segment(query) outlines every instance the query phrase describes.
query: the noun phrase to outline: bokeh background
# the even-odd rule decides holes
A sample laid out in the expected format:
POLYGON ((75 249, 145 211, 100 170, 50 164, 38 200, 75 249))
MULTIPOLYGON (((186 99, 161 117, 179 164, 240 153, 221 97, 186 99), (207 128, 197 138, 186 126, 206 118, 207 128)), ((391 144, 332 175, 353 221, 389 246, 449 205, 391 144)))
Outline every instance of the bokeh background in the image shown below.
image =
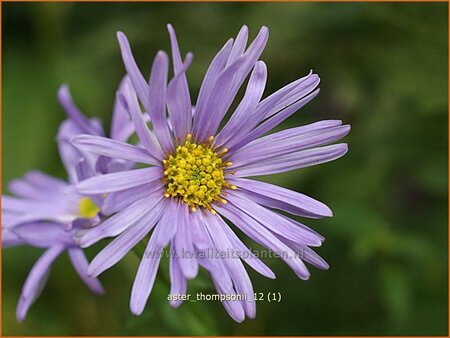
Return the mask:
MULTIPOLYGON (((158 49, 170 50, 165 24, 171 22, 176 27, 183 52, 194 51, 195 58, 188 75, 193 97, 197 94, 203 74, 216 51, 246 23, 254 37, 262 24, 269 26, 271 37, 262 58, 269 67, 267 94, 315 69, 322 79, 320 95, 282 125, 289 127, 329 118, 337 118, 353 125, 347 140, 350 152, 338 161, 271 177, 266 180, 306 193, 327 203, 334 211, 334 218, 306 222, 328 238, 318 252, 332 265, 328 272, 313 270, 309 282, 300 281, 280 259, 267 261, 278 277, 271 281, 250 271, 256 292, 282 292, 282 303, 259 302, 257 318, 236 325, 217 302, 186 303, 176 310, 169 307, 166 299, 169 288, 163 278, 158 278, 145 312, 141 317, 131 316, 128 306, 130 290, 139 260, 132 252, 117 266, 102 275, 107 294, 101 298, 91 295, 72 269, 67 257, 60 258, 54 266, 46 288, 22 325, 16 322, 14 314, 23 281, 41 250, 25 247, 3 250, 2 291, 2 335, 447 335, 447 288, 448 284, 447 237, 447 134, 448 128, 447 3, 152 3, 3 3, 3 97, 2 142, 3 162, 2 185, 4 193, 10 179, 35 168, 60 177, 65 175, 56 150, 55 133, 64 116, 56 100, 57 87, 64 82, 70 85, 75 101, 88 116, 100 116, 108 128, 116 87, 124 72, 114 32, 121 30, 127 34, 142 70, 148 74, 153 56, 158 49)), ((189 292, 213 292, 209 279, 204 274, 189 284, 189 292)), ((91 258, 99 249, 95 247, 88 252, 91 258)), ((159 272, 167 274, 167 263, 159 272)))

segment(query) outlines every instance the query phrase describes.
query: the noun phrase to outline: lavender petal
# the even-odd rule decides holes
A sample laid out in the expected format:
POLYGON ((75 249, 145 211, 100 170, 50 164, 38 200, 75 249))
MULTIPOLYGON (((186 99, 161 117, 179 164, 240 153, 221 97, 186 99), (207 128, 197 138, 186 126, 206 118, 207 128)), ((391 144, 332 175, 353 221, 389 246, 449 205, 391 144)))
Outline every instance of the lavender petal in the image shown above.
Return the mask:
POLYGON ((237 171, 235 177, 242 177, 266 175, 289 171, 297 169, 329 162, 339 158, 346 154, 348 150, 347 144, 335 144, 333 145, 309 149, 279 156, 275 159, 269 159, 269 160, 242 166, 237 168, 233 167, 229 167, 237 171))
POLYGON ((239 178, 234 178, 229 181, 239 187, 239 191, 244 188, 244 194, 248 199, 256 201, 252 198, 256 198, 258 203, 271 208, 275 208, 286 211, 293 214, 305 217, 311 218, 332 217, 332 213, 331 209, 321 202, 314 199, 308 196, 288 189, 264 182, 254 180, 239 178))
MULTIPOLYGON (((170 293, 171 295, 186 294, 187 288, 187 282, 181 270, 177 259, 174 255, 170 255, 170 285, 171 283, 170 293)), ((169 302, 172 307, 176 308, 180 306, 183 300, 172 300, 169 302)), ((172 250, 173 253, 173 249, 172 250)))
POLYGON ((62 224, 47 222, 34 222, 30 223, 25 223, 14 227, 11 231, 19 238, 26 243, 31 246, 43 248, 48 248, 53 244, 58 242, 62 232, 62 224))
POLYGON ((318 85, 318 81, 317 84, 313 84, 309 87, 304 90, 309 93, 307 95, 290 105, 283 107, 275 114, 263 122, 250 132, 238 140, 234 140, 234 144, 232 146, 228 146, 230 150, 230 154, 233 150, 233 152, 259 137, 265 133, 271 130, 286 119, 304 106, 319 94, 319 89, 313 90, 318 85))
POLYGON ((168 57, 164 52, 159 51, 156 56, 153 63, 149 83, 149 98, 150 102, 148 104, 150 108, 149 112, 155 133, 164 151, 169 152, 173 151, 174 145, 171 132, 170 131, 165 114, 167 80, 168 74, 168 57))
POLYGON ((236 167, 238 167, 262 161, 276 160, 278 157, 310 148, 322 146, 338 140, 348 134, 350 127, 349 125, 343 125, 324 129, 305 132, 301 132, 301 128, 291 128, 295 130, 287 130, 264 137, 252 142, 243 148, 239 149, 230 159, 236 167), (289 132, 295 133, 288 138, 289 132))
POLYGON ((131 161, 155 165, 159 164, 161 162, 157 160, 144 149, 130 144, 103 137, 86 135, 79 135, 72 140, 72 144, 81 149, 99 155, 131 161))
POLYGON ((90 122, 88 118, 84 115, 74 103, 71 96, 69 89, 67 85, 62 85, 59 89, 57 94, 59 102, 63 108, 70 119, 76 124, 80 131, 87 134, 96 135, 102 135, 103 131, 90 122))
POLYGON ((144 309, 153 287, 162 253, 162 248, 156 244, 160 228, 160 225, 157 225, 151 237, 140 263, 137 274, 134 281, 131 294, 130 305, 131 312, 135 315, 140 315, 144 309))
MULTIPOLYGON (((241 301, 246 315, 250 318, 255 318, 256 314, 256 304, 253 296, 254 294, 252 285, 249 277, 240 259, 236 257, 227 257, 224 261, 225 264, 235 287, 236 291, 241 294, 245 294, 250 298, 246 301, 241 301)), ((229 252, 229 250, 235 250, 228 237, 219 223, 219 215, 208 215, 208 231, 217 249, 223 252, 229 252)))
POLYGON ((240 257, 244 261, 257 272, 266 277, 271 279, 275 279, 275 275, 273 271, 256 256, 250 251, 248 247, 244 244, 227 224, 220 218, 218 218, 219 223, 229 240, 231 244, 239 253, 243 254, 244 257, 240 257))
POLYGON ((79 183, 76 186, 77 191, 81 194, 99 194, 123 190, 141 185, 147 183, 155 181, 163 177, 162 170, 160 167, 150 167, 146 168, 130 170, 129 171, 107 174, 90 178, 79 183))
POLYGON ((71 248, 68 250, 68 254, 74 268, 80 277, 89 288, 92 291, 97 294, 102 295, 104 294, 104 290, 100 282, 97 278, 92 278, 88 276, 87 272, 89 263, 86 257, 81 249, 77 248, 71 248))
POLYGON ((57 245, 49 248, 36 262, 32 268, 23 286, 16 312, 16 317, 19 322, 25 320, 28 310, 34 301, 39 295, 45 285, 52 263, 61 253, 65 248, 61 246, 57 245))
POLYGON ((249 31, 247 26, 243 25, 238 33, 229 56, 226 67, 230 65, 240 57, 242 56, 245 50, 247 44, 249 31))
MULTIPOLYGON (((174 74, 177 79, 176 83, 177 85, 171 88, 176 88, 178 96, 178 109, 181 109, 176 115, 180 118, 180 122, 182 121, 180 128, 183 126, 184 130, 178 130, 176 124, 173 124, 175 135, 180 137, 184 136, 178 132, 184 133, 191 130, 191 125, 192 121, 191 114, 191 107, 192 107, 187 78, 185 72, 192 59, 192 54, 188 53, 186 59, 190 61, 185 61, 185 65, 183 65, 175 31, 171 25, 167 25, 169 33, 171 45, 174 70, 174 74)), ((168 104, 169 102, 169 87, 168 89, 168 104)))
POLYGON ((251 120, 254 119, 252 115, 256 108, 258 103, 262 96, 265 88, 267 77, 267 68, 264 62, 258 61, 255 66, 251 75, 244 97, 229 120, 219 134, 215 142, 216 145, 222 145, 224 144, 228 146, 230 138, 237 137, 242 133, 252 128, 247 125, 252 124, 251 120))
POLYGON ((296 225, 288 219, 286 219, 280 215, 263 207, 252 201, 243 197, 236 192, 230 192, 228 196, 228 201, 232 203, 250 215, 257 221, 271 231, 295 242, 297 242, 312 246, 321 246, 323 237, 306 227, 300 227, 296 225))
POLYGON ((155 225, 159 219, 163 211, 162 208, 157 208, 162 205, 160 204, 152 210, 149 211, 138 220, 135 221, 127 230, 117 237, 102 250, 97 255, 90 264, 88 270, 88 276, 95 277, 97 276, 117 263, 138 243, 144 238, 155 225))
POLYGON ((133 86, 136 91, 139 98, 144 104, 148 102, 148 87, 147 83, 137 65, 133 56, 130 45, 124 33, 118 31, 117 36, 121 51, 123 61, 129 77, 131 82, 133 86))
POLYGON ((194 116, 193 134, 197 135, 197 133, 201 125, 203 125, 208 113, 204 108, 207 100, 216 81, 218 76, 223 70, 225 66, 231 51, 233 44, 233 40, 229 39, 223 47, 217 54, 212 61, 206 73, 199 91, 196 107, 196 113, 194 116))
POLYGON ((159 235, 156 240, 158 246, 163 247, 167 246, 174 237, 176 233, 178 228, 177 209, 177 203, 172 199, 168 199, 163 202, 166 204, 166 210, 159 221, 160 226, 159 235))
POLYGON ((158 180, 152 182, 144 184, 128 189, 115 192, 109 193, 105 199, 101 208, 103 214, 108 216, 120 211, 127 207, 133 203, 159 190, 162 190, 164 183, 158 180))
POLYGON ((163 156, 162 150, 158 141, 150 131, 146 123, 144 116, 142 113, 135 93, 131 86, 125 86, 123 93, 118 93, 121 102, 127 111, 129 111, 132 120, 135 127, 135 131, 147 152, 156 160, 161 160, 163 156))
POLYGON ((191 233, 189 230, 189 224, 187 224, 189 217, 189 212, 187 204, 181 203, 180 205, 179 203, 176 217, 178 225, 178 228, 174 238, 174 246, 177 253, 178 257, 179 264, 184 276, 188 279, 192 279, 195 278, 198 272, 198 264, 194 254, 194 248, 192 240, 191 233))
POLYGON ((183 68, 180 71, 180 73, 176 73, 172 80, 169 83, 167 90, 167 106, 172 129, 176 137, 183 140, 187 132, 191 130, 192 118, 192 108, 188 89, 186 90, 185 85, 188 86, 184 81, 186 78, 185 73, 190 65, 193 57, 191 53, 188 53, 185 60, 183 68))
POLYGON ((280 255, 280 257, 288 264, 298 277, 304 280, 309 279, 310 274, 305 265, 292 249, 281 241, 269 230, 256 220, 250 216, 246 212, 230 203, 216 207, 217 212, 218 212, 236 225, 243 232, 258 243, 280 255))

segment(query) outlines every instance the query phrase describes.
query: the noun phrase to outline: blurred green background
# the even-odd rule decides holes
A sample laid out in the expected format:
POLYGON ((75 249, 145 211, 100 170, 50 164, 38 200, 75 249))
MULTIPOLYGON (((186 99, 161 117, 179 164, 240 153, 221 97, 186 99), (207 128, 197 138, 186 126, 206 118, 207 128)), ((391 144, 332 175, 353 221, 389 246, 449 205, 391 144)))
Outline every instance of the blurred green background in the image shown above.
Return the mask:
MULTIPOLYGON (((166 300, 169 289, 162 278, 158 278, 144 315, 133 317, 128 308, 130 290, 139 260, 132 252, 118 265, 102 275, 107 294, 101 298, 91 295, 72 269, 66 256, 59 259, 53 269, 47 286, 22 325, 16 322, 14 314, 23 281, 41 250, 24 247, 3 250, 3 335, 447 335, 447 278, 448 274, 447 249, 447 125, 447 73, 447 3, 169 3, 165 4, 151 3, 3 3, 3 190, 11 178, 20 176, 30 169, 38 169, 61 177, 65 175, 56 150, 55 133, 64 116, 56 101, 56 90, 63 81, 70 85, 75 100, 88 116, 100 116, 108 128, 116 86, 124 73, 114 32, 121 30, 127 34, 142 70, 148 74, 153 56, 158 49, 170 50, 165 25, 170 22, 175 26, 183 52, 193 51, 195 58, 188 74, 192 98, 196 97, 202 77, 216 51, 246 23, 254 37, 262 24, 270 27, 270 39, 262 58, 269 67, 267 94, 313 70, 321 76, 321 94, 281 126, 289 127, 329 118, 338 118, 353 126, 347 140, 350 151, 345 157, 335 162, 271 177, 269 181, 300 191, 323 201, 333 209, 335 218, 305 222, 328 238, 318 251, 332 266, 327 273, 313 269, 309 282, 300 281, 281 260, 267 261, 277 275, 277 280, 269 280, 250 271, 256 292, 280 291, 283 297, 281 303, 259 302, 256 319, 236 325, 217 302, 185 303, 178 309, 171 309, 166 300)), ((213 292, 209 280, 203 273, 197 280, 189 282, 189 292, 213 292)), ((87 253, 92 257, 99 248, 95 247, 87 253)), ((167 273, 167 263, 159 272, 167 273)))

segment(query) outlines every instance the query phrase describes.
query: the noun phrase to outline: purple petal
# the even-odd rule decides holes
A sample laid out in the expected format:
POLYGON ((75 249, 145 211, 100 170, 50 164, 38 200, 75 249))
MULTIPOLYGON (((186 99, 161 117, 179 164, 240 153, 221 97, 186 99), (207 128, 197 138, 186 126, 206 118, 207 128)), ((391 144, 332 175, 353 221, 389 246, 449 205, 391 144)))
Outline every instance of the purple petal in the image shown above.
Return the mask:
POLYGON ((104 294, 104 290, 100 282, 97 278, 92 278, 88 276, 87 272, 89 263, 86 257, 81 249, 77 248, 72 248, 68 250, 69 257, 71 261, 74 268, 80 277, 89 288, 95 293, 100 295, 104 294))
POLYGON ((265 88, 267 76, 267 68, 263 61, 258 61, 255 66, 249 81, 244 97, 235 111, 217 137, 215 141, 215 145, 229 144, 230 138, 237 137, 242 133, 251 130, 252 126, 251 125, 252 116, 263 93, 265 88))
MULTIPOLYGON (((170 292, 171 295, 181 295, 186 294, 187 288, 187 282, 185 277, 184 277, 179 265, 178 261, 174 255, 170 255, 170 281, 171 285, 170 292)), ((182 300, 172 300, 169 302, 172 307, 177 308, 182 302, 182 300)))
POLYGON ((125 209, 107 219, 97 226, 89 230, 82 234, 79 242, 82 247, 87 247, 95 243, 104 238, 116 236, 124 231, 138 221, 144 217, 149 210, 155 213, 159 213, 162 206, 160 202, 163 197, 160 192, 155 192, 146 197, 135 202, 125 209))
POLYGON ((21 179, 14 179, 9 182, 8 188, 11 192, 16 195, 22 197, 32 199, 41 199, 51 194, 55 194, 55 192, 48 190, 44 188, 38 187, 28 181, 21 179))
POLYGON ((134 163, 129 161, 118 159, 114 159, 108 158, 108 160, 106 168, 106 172, 102 172, 105 173, 113 173, 128 170, 134 168, 134 163))
POLYGON ((304 245, 290 241, 284 238, 278 237, 285 243, 290 247, 305 261, 317 268, 323 270, 329 270, 329 264, 321 257, 310 248, 304 245))
POLYGON ((231 244, 241 255, 241 259, 247 263, 251 267, 256 271, 262 275, 268 278, 275 279, 275 275, 271 269, 265 264, 256 256, 249 249, 237 236, 229 226, 220 218, 218 218, 219 223, 229 240, 231 244))
POLYGON ((202 217, 203 217, 201 212, 199 213, 195 212, 190 214, 190 218, 189 223, 192 230, 192 237, 193 243, 195 247, 198 251, 203 251, 207 250, 213 246, 209 234, 203 224, 202 217))
POLYGON ((20 245, 25 244, 23 240, 14 233, 11 229, 7 228, 3 225, 2 224, 1 238, 2 248, 5 248, 12 247, 20 245))
POLYGON ((159 222, 160 226, 159 235, 156 240, 158 246, 163 247, 167 246, 171 240, 172 240, 176 233, 178 228, 177 211, 177 205, 176 201, 171 198, 164 201, 166 205, 166 210, 162 216, 159 222))
POLYGON ((172 52, 172 57, 174 68, 174 80, 170 81, 175 84, 171 88, 169 83, 168 94, 168 103, 172 102, 172 109, 180 109, 175 115, 178 119, 171 119, 174 129, 175 135, 179 137, 185 136, 182 134, 191 130, 191 125, 192 121, 191 116, 191 107, 192 107, 188 84, 185 72, 187 68, 192 60, 192 54, 188 52, 184 66, 183 64, 175 32, 171 24, 167 25, 169 33, 172 52), (175 90, 178 96, 177 104, 174 108, 174 100, 169 101, 169 97, 173 97, 175 90), (178 126, 176 122, 181 123, 178 126), (176 79, 176 82, 172 82, 176 79))
POLYGON ((275 97, 269 97, 263 100, 258 106, 256 114, 260 115, 266 119, 275 115, 285 108, 290 106, 304 97, 317 87, 320 82, 320 77, 316 74, 311 71, 308 75, 293 82, 293 86, 291 89, 289 85, 284 88, 286 90, 280 90, 280 94, 283 93, 283 96, 275 97))
POLYGON ((220 256, 211 255, 211 251, 216 253, 217 249, 209 233, 207 224, 205 224, 206 220, 204 216, 201 212, 196 212, 192 214, 193 221, 191 225, 195 230, 197 237, 201 243, 195 242, 194 243, 196 247, 201 247, 197 250, 203 254, 203 256, 199 254, 198 257, 199 264, 211 273, 215 282, 216 286, 220 287, 220 289, 230 293, 233 292, 233 282, 220 256))
MULTIPOLYGON (((246 315, 250 318, 255 318, 256 314, 256 304, 253 296, 254 294, 252 285, 249 277, 240 259, 236 257, 225 257, 224 262, 231 277, 237 293, 245 294, 250 298, 246 301, 241 301, 246 315)), ((218 250, 224 253, 236 250, 231 243, 221 224, 224 220, 219 221, 220 215, 207 215, 208 220, 206 221, 208 225, 208 230, 211 237, 218 250)))
POLYGON ((252 142, 246 146, 238 150, 230 159, 234 164, 235 168, 256 162, 267 161, 272 159, 276 160, 279 156, 310 148, 321 146, 334 142, 347 135, 350 130, 350 125, 338 126, 325 129, 304 132, 302 127, 285 130, 259 139, 252 142))
POLYGON ((142 163, 156 165, 160 163, 144 149, 130 144, 103 137, 86 135, 79 135, 72 140, 72 143, 77 147, 83 150, 99 155, 142 163))
POLYGON ((172 58, 174 70, 175 75, 180 73, 182 68, 183 68, 183 64, 181 55, 175 31, 172 25, 168 23, 167 27, 169 34, 172 52, 172 58))
POLYGON ((205 141, 209 136, 214 135, 214 132, 222 119, 233 102, 234 95, 228 95, 232 90, 235 78, 239 76, 239 69, 244 66, 246 59, 244 55, 229 67, 224 70, 218 77, 208 97, 205 101, 204 106, 196 106, 196 114, 204 117, 199 123, 196 138, 199 141, 205 141))
MULTIPOLYGON (((251 44, 243 55, 245 61, 238 73, 234 83, 232 91, 230 92, 230 96, 234 97, 238 91, 247 76, 261 55, 266 45, 269 35, 269 31, 267 27, 263 26, 260 30, 257 36, 251 44)), ((237 43, 239 43, 237 38, 237 43)))
MULTIPOLYGON (((223 301, 222 304, 227 312, 233 320, 239 323, 241 323, 245 318, 245 314, 242 302, 236 301, 223 301)), ((217 290, 219 294, 226 295, 235 295, 237 294, 233 291, 235 290, 231 291, 223 290, 219 284, 218 284, 216 279, 217 275, 213 274, 212 275, 212 279, 216 289, 217 290)))
MULTIPOLYGON (((228 145, 231 151, 235 151, 269 131, 271 130, 308 103, 319 94, 319 89, 314 90, 320 82, 318 75, 312 83, 308 80, 308 85, 296 95, 300 98, 290 104, 285 104, 275 108, 273 111, 268 111, 265 117, 267 119, 260 124, 260 125, 247 134, 237 139, 233 140, 234 142, 232 146, 228 145), (269 117, 267 115, 269 114, 274 114, 269 117)), ((258 107, 254 117, 261 116, 257 120, 258 124, 260 122, 263 115, 259 115, 259 110, 258 107)))
POLYGON ((239 187, 240 193, 243 188, 245 197, 258 203, 271 208, 275 208, 286 211, 293 214, 305 217, 311 218, 332 217, 332 211, 323 203, 303 194, 281 187, 264 182, 253 180, 238 178, 234 178, 229 181, 239 187))
POLYGON ((275 159, 269 159, 236 168, 232 165, 233 170, 236 170, 236 177, 242 177, 266 175, 289 171, 320 164, 332 161, 341 157, 347 153, 348 149, 347 144, 336 144, 333 145, 305 150, 279 156, 275 159))
POLYGON ((13 213, 20 213, 39 210, 41 206, 46 205, 39 200, 34 199, 18 198, 6 195, 2 195, 2 212, 7 211, 13 213), (39 206, 36 208, 32 208, 37 204, 39 206))
MULTIPOLYGON (((126 142, 130 135, 127 131, 129 125, 134 129, 131 122, 130 117, 128 113, 120 102, 116 95, 116 97, 113 108, 111 126, 110 135, 112 139, 119 141, 126 142)), ((128 76, 124 76, 119 85, 117 92, 123 93, 125 86, 131 84, 130 80, 128 76)))
POLYGON ((248 74, 255 64, 265 47, 268 37, 268 31, 267 27, 262 27, 258 35, 244 54, 231 64, 224 69, 222 73, 218 76, 210 93, 205 100, 205 104, 200 105, 200 100, 195 112, 204 117, 198 123, 196 136, 198 140, 206 140, 209 136, 214 135, 220 122, 232 103, 238 91, 248 74))
MULTIPOLYGON (((206 218, 199 212, 191 214, 194 216, 192 226, 197 227, 196 231, 200 237, 206 251, 203 257, 199 254, 198 257, 199 264, 210 272, 215 287, 219 294, 230 295, 237 295, 233 287, 233 282, 228 271, 220 257, 215 255, 211 256, 211 252, 216 252, 217 250, 208 231, 207 224, 205 224, 206 218)), ((245 315, 242 302, 236 301, 224 301, 222 304, 226 310, 235 321, 241 322, 245 319, 245 315)))
POLYGON ((22 224, 13 228, 12 231, 22 240, 29 245, 43 248, 47 248, 58 242, 61 235, 63 233, 62 224, 46 222, 35 222, 29 223, 22 224))
POLYGON ((145 104, 148 102, 148 87, 147 83, 137 65, 133 56, 130 45, 124 33, 118 31, 117 36, 121 51, 123 61, 129 77, 132 84, 140 100, 145 104))
POLYGON ((189 224, 187 224, 189 217, 189 210, 187 204, 183 203, 179 203, 176 218, 178 224, 178 228, 174 238, 174 246, 176 251, 178 255, 178 260, 183 274, 187 279, 191 279, 195 278, 198 272, 198 264, 195 257, 194 248, 192 240, 191 233, 189 230, 189 224))
POLYGON ((280 255, 280 259, 281 257, 301 279, 305 280, 309 279, 310 274, 305 265, 292 249, 281 241, 269 230, 253 218, 248 215, 245 211, 237 208, 230 203, 216 207, 217 211, 236 225, 243 232, 258 243, 280 255))
POLYGON ((163 211, 161 202, 153 209, 149 209, 149 211, 139 219, 134 221, 132 226, 127 229, 127 230, 117 237, 102 250, 97 255, 90 264, 88 270, 88 275, 93 277, 97 276, 117 263, 138 243, 145 237, 158 221, 163 211))
POLYGON ((149 83, 149 99, 150 115, 155 133, 162 147, 165 152, 170 152, 174 149, 174 144, 172 139, 172 135, 168 126, 165 112, 167 80, 168 74, 168 57, 164 52, 159 51, 156 56, 153 63, 149 83))
POLYGON ((2 226, 11 227, 24 223, 46 220, 65 223, 70 222, 76 217, 75 212, 77 210, 72 210, 74 205, 73 202, 64 195, 60 195, 60 200, 52 197, 52 198, 36 200, 32 199, 19 199, 7 196, 2 196, 2 226))
POLYGON ((158 180, 152 182, 124 190, 111 193, 106 197, 101 208, 104 215, 111 215, 125 208, 131 204, 141 199, 158 190, 163 189, 164 183, 158 180))
POLYGON ((69 89, 67 85, 62 85, 59 89, 57 94, 59 102, 63 108, 70 119, 76 124, 80 131, 87 134, 98 135, 102 135, 103 131, 90 122, 88 118, 83 114, 73 102, 69 89))
POLYGON ((154 136, 149 130, 141 110, 135 93, 131 86, 125 86, 124 92, 118 94, 121 101, 127 111, 129 111, 132 120, 135 127, 136 134, 137 134, 144 147, 151 156, 158 160, 162 159, 163 153, 157 140, 154 136))
POLYGON ((92 177, 77 184, 76 187, 77 191, 81 194, 99 194, 123 190, 161 179, 163 175, 161 167, 149 167, 147 168, 135 169, 127 171, 108 174, 92 177))
POLYGON ((205 111, 203 107, 206 103, 206 101, 210 94, 215 82, 216 82, 217 78, 224 68, 228 59, 233 43, 233 39, 229 39, 212 61, 206 73, 204 78, 198 95, 196 107, 200 107, 200 110, 196 109, 196 113, 194 116, 194 120, 193 133, 196 135, 200 125, 202 125, 204 120, 209 112, 205 111))
POLYGON ((236 191, 232 193, 230 192, 227 198, 229 202, 233 203, 237 207, 248 214, 264 226, 271 231, 295 242, 297 242, 312 246, 320 246, 322 243, 323 237, 319 235, 305 226, 301 227, 297 226, 289 220, 274 212, 267 209, 248 199, 244 198, 236 191))
POLYGON ((31 171, 26 173, 24 177, 26 181, 30 182, 30 183, 39 188, 49 190, 56 191, 60 192, 65 190, 67 188, 68 184, 64 181, 60 179, 53 177, 41 172, 37 171, 31 171))
POLYGON ((167 90, 167 105, 170 121, 171 121, 172 129, 176 137, 182 139, 183 141, 185 134, 191 130, 192 118, 192 108, 188 88, 186 93, 185 85, 187 85, 184 81, 186 78, 185 73, 192 61, 192 54, 188 53, 183 67, 180 73, 177 73, 169 83, 167 90))
POLYGON ((245 50, 247 44, 248 38, 248 32, 249 34, 248 28, 245 24, 239 31, 234 44, 231 51, 227 62, 227 66, 231 65, 232 63, 242 56, 245 50))
POLYGON ((151 237, 140 263, 137 274, 134 281, 131 294, 130 305, 131 312, 135 315, 140 315, 144 309, 153 287, 162 253, 162 247, 157 245, 157 240, 160 229, 160 225, 157 225, 151 237))
POLYGON ((260 116, 263 118, 267 118, 273 115, 282 109, 282 108, 290 105, 304 96, 303 90, 311 85, 311 80, 315 81, 316 76, 311 70, 309 74, 292 82, 273 93, 261 101, 258 105, 255 115, 260 116))
POLYGON ((94 166, 98 156, 88 153, 84 153, 76 148, 71 143, 72 138, 80 134, 84 133, 76 126, 72 120, 69 119, 62 122, 58 130, 57 138, 59 153, 61 160, 65 167, 68 174, 70 183, 77 183, 77 178, 75 168, 76 164, 82 159, 84 158, 90 165, 94 166))
POLYGON ((48 249, 36 262, 32 268, 24 284, 16 311, 16 317, 19 322, 23 321, 26 317, 28 310, 34 301, 39 295, 43 288, 47 280, 51 265, 64 249, 62 246, 53 246, 48 249))
MULTIPOLYGON (((230 150, 230 153, 242 147, 252 141, 256 139, 265 133, 271 130, 286 119, 304 106, 311 101, 314 97, 318 95, 320 89, 318 89, 305 96, 301 99, 290 105, 282 108, 275 114, 261 123, 261 124, 239 140, 234 140, 234 144, 232 146, 228 146, 230 150)), ((318 82, 305 89, 305 92, 308 93, 314 89, 318 84, 318 82)))
POLYGON ((75 168, 77 176, 77 180, 78 182, 94 176, 96 174, 83 158, 76 164, 75 168))

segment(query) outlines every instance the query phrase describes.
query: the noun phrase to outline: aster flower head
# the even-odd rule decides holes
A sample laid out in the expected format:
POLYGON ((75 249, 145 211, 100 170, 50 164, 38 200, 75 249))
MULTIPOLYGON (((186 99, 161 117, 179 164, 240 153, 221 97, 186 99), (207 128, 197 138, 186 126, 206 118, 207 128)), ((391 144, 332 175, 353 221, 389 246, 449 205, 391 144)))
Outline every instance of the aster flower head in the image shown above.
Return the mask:
MULTIPOLYGON (((130 83, 117 95, 125 110, 129 112, 140 141, 140 146, 119 142, 99 136, 83 135, 76 137, 73 142, 79 149, 103 156, 143 163, 146 167, 93 177, 77 184, 78 192, 86 195, 107 194, 103 210, 110 217, 81 236, 80 245, 85 248, 104 238, 115 237, 96 257, 89 266, 89 274, 95 277, 115 264, 140 241, 151 234, 135 279, 130 300, 131 311, 138 315, 143 311, 153 285, 163 250, 170 245, 170 266, 171 294, 186 293, 187 280, 196 277, 200 266, 208 270, 218 293, 226 295, 247 294, 247 300, 224 301, 223 305, 233 319, 240 322, 246 317, 255 318, 256 311, 252 284, 242 261, 264 276, 275 279, 274 273, 242 242, 233 229, 237 228, 258 243, 278 253, 300 279, 308 279, 310 275, 304 261, 320 269, 327 269, 329 265, 310 248, 321 245, 324 239, 321 235, 276 210, 307 218, 332 217, 331 210, 321 202, 300 193, 247 177, 274 174, 327 162, 343 156, 347 151, 347 144, 326 145, 344 137, 351 128, 336 120, 327 120, 263 136, 306 104, 318 94, 319 77, 312 72, 262 99, 267 77, 267 66, 259 60, 268 39, 268 29, 264 26, 247 48, 248 30, 245 25, 234 40, 230 39, 213 59, 204 77, 194 109, 191 102, 186 72, 192 60, 191 52, 182 59, 174 29, 168 26, 172 52, 173 76, 168 82, 169 58, 163 51, 156 53, 148 82, 141 73, 133 57, 128 41, 123 33, 118 32, 118 39, 130 83), (250 75, 244 95, 227 121, 225 117, 248 75, 250 75), (240 253, 230 257, 203 255, 211 251, 240 253), (144 120, 148 114, 152 127, 144 120)), ((171 301, 172 306, 179 306, 181 301, 171 301)))
MULTIPOLYGON (((88 260, 75 239, 79 232, 92 227, 99 223, 102 217, 100 210, 103 200, 102 195, 88 196, 82 195, 75 190, 75 184, 85 179, 102 173, 128 169, 133 165, 132 162, 100 157, 91 153, 79 150, 71 144, 71 139, 80 134, 105 135, 100 122, 96 119, 87 119, 73 102, 67 86, 63 85, 58 92, 58 98, 68 117, 60 126, 57 136, 57 141, 61 160, 67 170, 68 182, 37 171, 27 172, 23 178, 11 180, 8 188, 16 197, 2 195, 2 247, 25 245, 46 249, 44 253, 33 266, 24 284, 17 308, 16 316, 19 321, 24 320, 30 307, 45 285, 52 264, 59 255, 66 251, 74 268, 84 282, 94 293, 103 294, 103 289, 98 279, 89 277, 87 273, 88 260)), ((135 130, 129 120, 129 116, 120 105, 116 104, 113 114, 111 137, 125 142, 135 130)))

